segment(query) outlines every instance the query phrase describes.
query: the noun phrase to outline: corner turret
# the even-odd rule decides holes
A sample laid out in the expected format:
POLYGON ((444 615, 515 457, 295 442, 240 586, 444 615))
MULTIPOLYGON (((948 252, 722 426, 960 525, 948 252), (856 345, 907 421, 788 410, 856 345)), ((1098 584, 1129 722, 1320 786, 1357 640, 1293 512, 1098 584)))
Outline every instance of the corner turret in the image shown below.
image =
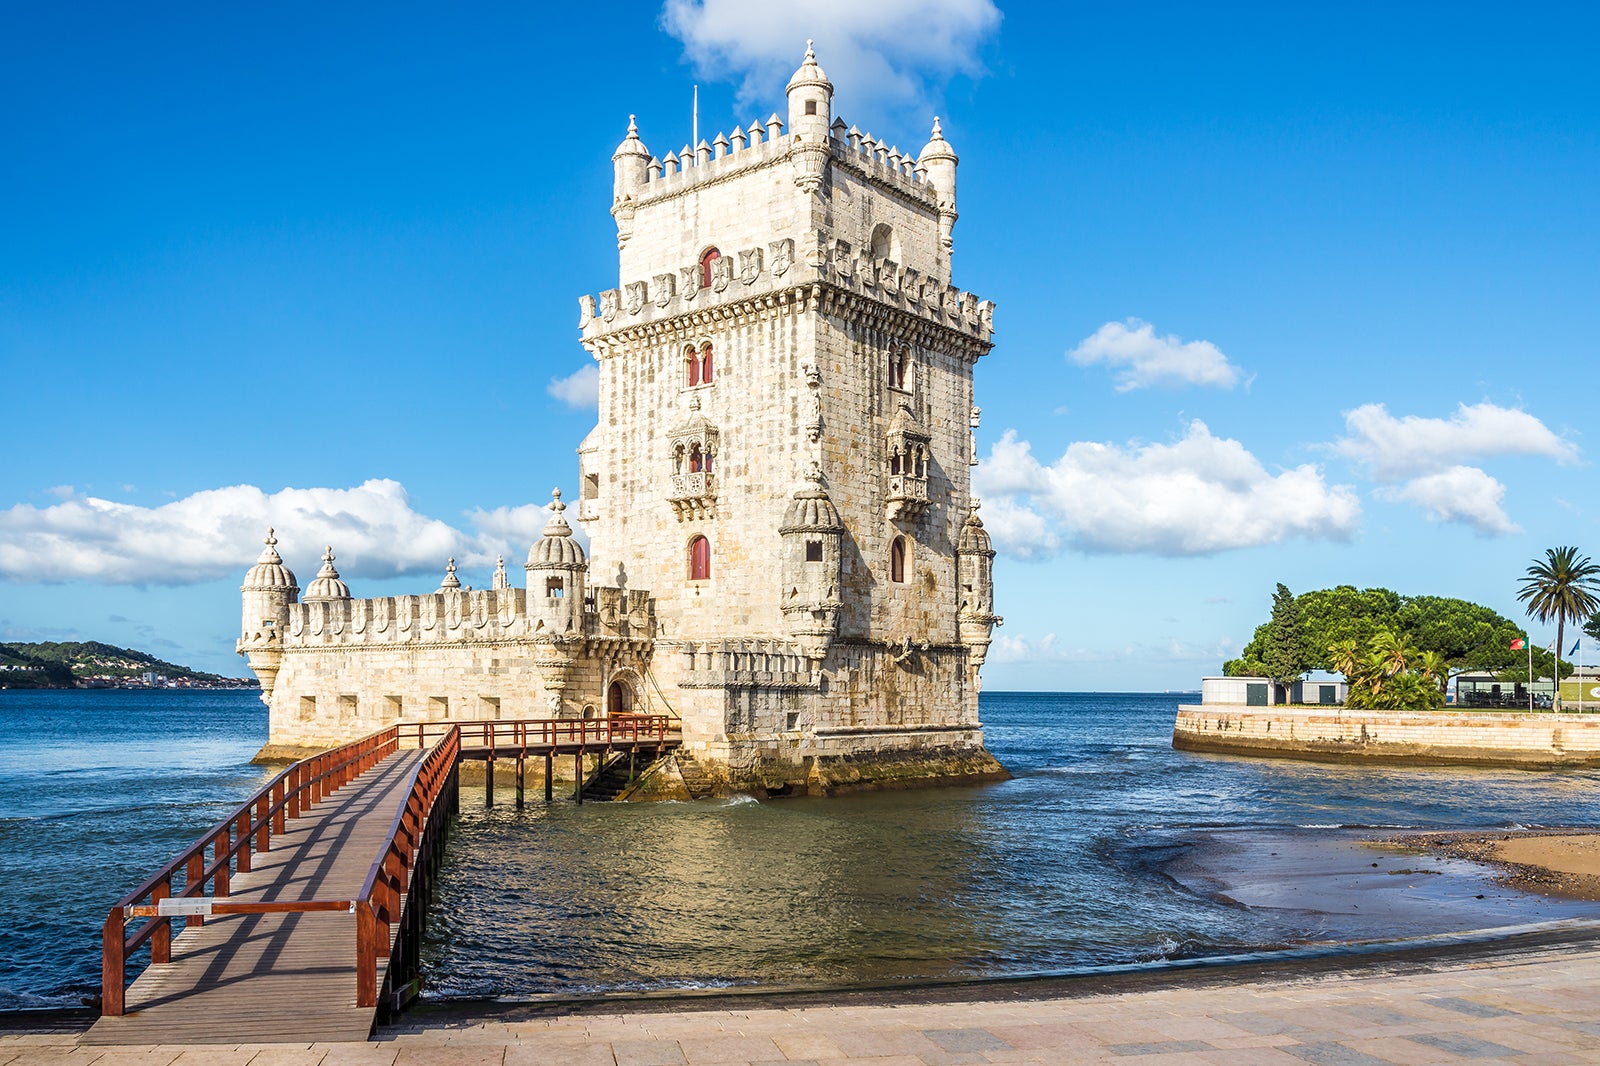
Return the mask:
POLYGON ((235 649, 246 658, 261 682, 263 702, 269 702, 281 661, 283 633, 289 622, 289 607, 297 602, 299 590, 295 576, 278 555, 274 530, 269 527, 264 541, 265 547, 254 566, 247 572, 242 587, 242 632, 235 649))
POLYGON ((572 531, 563 514, 566 508, 558 488, 553 490, 550 506, 552 515, 540 539, 532 545, 525 568, 527 575, 527 598, 530 623, 536 636, 581 636, 588 564, 583 548, 572 536, 572 531))
POLYGON ((821 186, 831 155, 829 144, 833 87, 817 62, 809 39, 804 60, 787 86, 789 129, 793 144, 791 156, 794 168, 794 182, 804 193, 813 193, 821 186))
POLYGON ((991 540, 978 516, 979 501, 974 498, 971 510, 963 525, 957 547, 958 590, 959 594, 958 625, 959 640, 969 648, 970 664, 974 677, 986 657, 994 626, 1003 624, 1003 619, 993 613, 993 592, 992 565, 995 554, 991 540))
POLYGON ((781 609, 788 627, 806 656, 816 661, 824 658, 835 634, 842 603, 840 592, 841 550, 845 528, 838 511, 824 487, 820 469, 814 462, 804 484, 795 491, 780 527, 782 567, 781 609))
POLYGON ((614 197, 611 212, 618 227, 618 249, 622 248, 631 235, 636 201, 642 194, 648 181, 651 156, 638 134, 634 115, 630 115, 627 135, 613 154, 614 174, 614 197))
POLYGON ((959 158, 944 138, 939 117, 935 116, 930 140, 919 155, 918 165, 925 172, 928 183, 935 191, 938 211, 942 266, 948 276, 953 245, 953 227, 958 217, 956 176, 959 158))

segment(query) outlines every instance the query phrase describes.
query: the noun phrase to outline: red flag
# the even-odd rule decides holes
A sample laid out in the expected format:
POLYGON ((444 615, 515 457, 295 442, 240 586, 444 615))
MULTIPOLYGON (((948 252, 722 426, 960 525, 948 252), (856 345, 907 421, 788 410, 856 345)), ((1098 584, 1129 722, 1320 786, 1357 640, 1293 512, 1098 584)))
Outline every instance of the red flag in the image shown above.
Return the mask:
POLYGON ((1520 637, 1513 640, 1510 644, 1510 650, 1521 650, 1526 647, 1526 640, 1520 637))

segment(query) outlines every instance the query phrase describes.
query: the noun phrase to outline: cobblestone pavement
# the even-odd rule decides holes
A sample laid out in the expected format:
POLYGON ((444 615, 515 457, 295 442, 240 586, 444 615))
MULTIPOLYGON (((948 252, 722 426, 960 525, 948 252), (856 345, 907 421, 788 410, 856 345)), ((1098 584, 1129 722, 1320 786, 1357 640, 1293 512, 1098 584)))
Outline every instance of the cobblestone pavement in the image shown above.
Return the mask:
POLYGON ((1278 977, 1055 999, 789 1007, 579 1015, 391 1027, 369 1043, 288 1045, 81 1047, 73 1034, 0 1035, 0 1066, 169 1066, 177 1063, 252 1066, 681 1066, 772 1063, 850 1066, 935 1066, 1001 1062, 1179 1064, 1366 1066, 1463 1062, 1547 1064, 1600 1063, 1600 945, 1583 945, 1402 969, 1278 977))

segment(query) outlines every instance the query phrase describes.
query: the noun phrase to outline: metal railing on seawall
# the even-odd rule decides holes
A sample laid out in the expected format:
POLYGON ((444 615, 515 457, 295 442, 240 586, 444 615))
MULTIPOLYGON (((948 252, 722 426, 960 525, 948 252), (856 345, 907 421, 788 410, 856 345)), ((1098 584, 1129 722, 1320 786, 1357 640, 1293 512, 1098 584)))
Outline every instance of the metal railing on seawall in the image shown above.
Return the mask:
POLYGON ((443 836, 443 819, 455 810, 455 773, 461 745, 458 731, 451 727, 411 769, 402 785, 407 799, 398 808, 361 887, 353 898, 264 901, 230 900, 231 876, 252 871, 253 856, 273 850, 274 838, 284 837, 293 821, 401 749, 399 730, 394 726, 289 766, 111 909, 103 928, 101 1014, 120 1017, 126 1009, 127 963, 134 952, 149 942, 151 964, 172 962, 173 918, 184 918, 185 928, 203 924, 208 916, 334 912, 353 913, 357 926, 355 970, 356 1000, 361 1008, 378 1005, 377 965, 387 957, 386 982, 408 981, 414 972, 420 940, 420 901, 425 901, 443 836), (393 924, 399 923, 399 936, 389 935, 393 924))

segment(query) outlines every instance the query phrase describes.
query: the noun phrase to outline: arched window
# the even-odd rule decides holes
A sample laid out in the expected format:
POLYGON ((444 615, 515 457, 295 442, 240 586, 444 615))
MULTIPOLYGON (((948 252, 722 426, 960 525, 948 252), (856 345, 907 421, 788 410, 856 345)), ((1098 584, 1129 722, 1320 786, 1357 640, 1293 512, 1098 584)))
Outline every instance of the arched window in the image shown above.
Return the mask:
POLYGON ((700 384, 700 361, 692 345, 685 352, 686 369, 686 383, 690 388, 700 384))
POLYGON ((691 447, 689 455, 689 470, 690 474, 703 472, 703 453, 700 445, 697 441, 691 447))
POLYGON ((908 389, 909 361, 909 351, 904 348, 897 352, 893 351, 888 352, 887 371, 887 378, 889 386, 901 389, 908 389))
POLYGON ((890 473, 893 475, 899 475, 902 471, 902 466, 901 453, 897 447, 891 452, 890 473))
POLYGON ((713 275, 713 263, 721 257, 721 253, 714 247, 707 250, 702 256, 700 262, 701 288, 708 288, 712 285, 713 275))
POLYGON ((899 583, 904 583, 905 579, 906 559, 906 540, 904 536, 897 536, 892 543, 890 557, 890 577, 892 582, 899 583))
POLYGON ((705 342, 702 347, 700 354, 700 379, 703 384, 713 384, 713 350, 710 342, 705 342))
POLYGON ((559 577, 549 577, 546 583, 546 593, 548 598, 564 598, 564 580, 559 577))
POLYGON ((897 259, 895 244, 892 227, 887 224, 879 224, 873 230, 870 242, 870 254, 876 260, 897 259))
POLYGON ((709 581, 711 576, 711 551, 709 541, 703 536, 696 535, 691 541, 689 547, 690 580, 697 581, 709 581))
MULTIPOLYGON (((612 717, 625 715, 629 713, 631 691, 621 681, 612 681, 608 689, 607 698, 607 714, 612 717)), ((586 717, 591 715, 593 710, 585 708, 591 712, 586 717)))

